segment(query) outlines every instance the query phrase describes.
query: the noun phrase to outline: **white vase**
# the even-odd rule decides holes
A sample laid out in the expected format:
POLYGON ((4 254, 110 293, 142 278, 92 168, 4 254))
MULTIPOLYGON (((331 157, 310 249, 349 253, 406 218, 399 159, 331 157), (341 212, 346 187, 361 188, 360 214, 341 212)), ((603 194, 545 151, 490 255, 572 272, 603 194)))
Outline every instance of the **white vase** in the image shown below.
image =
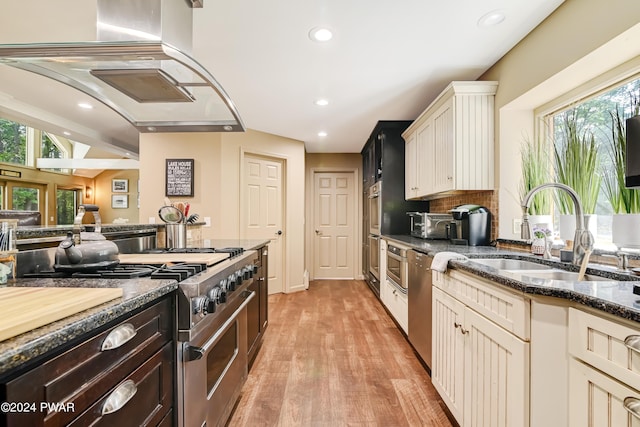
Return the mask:
POLYGON ((640 248, 640 214, 614 214, 612 221, 612 241, 619 248, 640 248))
MULTIPOLYGON (((559 231, 560 239, 567 241, 568 240, 573 241, 575 236, 576 223, 574 214, 569 215, 560 215, 559 226, 559 231)), ((593 235, 594 237, 597 236, 597 214, 589 214, 588 215, 584 215, 586 223, 585 225, 593 235)))

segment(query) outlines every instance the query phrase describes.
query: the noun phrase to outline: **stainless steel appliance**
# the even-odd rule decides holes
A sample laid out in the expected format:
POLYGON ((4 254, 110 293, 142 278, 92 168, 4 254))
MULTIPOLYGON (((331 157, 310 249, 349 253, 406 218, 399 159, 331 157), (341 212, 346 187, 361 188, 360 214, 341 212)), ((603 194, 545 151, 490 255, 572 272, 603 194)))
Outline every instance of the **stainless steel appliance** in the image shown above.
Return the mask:
POLYGON ((397 288, 406 293, 408 290, 408 270, 407 253, 409 248, 397 244, 393 242, 388 242, 387 249, 386 269, 387 277, 397 288))
POLYGON ((248 374, 247 339, 247 306, 256 293, 247 291, 256 271, 257 255, 255 251, 248 251, 220 265, 180 283, 180 291, 178 295, 178 352, 177 357, 179 425, 184 427, 197 426, 220 426, 225 424, 239 395, 248 374))
POLYGON ((416 212, 408 212, 407 215, 409 215, 411 220, 411 234, 412 236, 424 239, 447 239, 447 227, 453 219, 452 214, 440 213, 416 212))
POLYGON ((427 366, 430 372, 432 359, 431 355, 432 349, 432 273, 431 269, 432 257, 413 250, 407 251, 408 269, 408 290, 410 297, 408 300, 408 336, 409 340, 422 360, 427 366))
POLYGON ((145 277, 164 279, 174 279, 178 281, 177 303, 177 390, 178 426, 184 427, 199 426, 220 426, 226 423, 248 374, 248 354, 247 317, 256 318, 256 313, 248 314, 250 301, 255 297, 255 291, 248 291, 258 270, 258 256, 255 250, 245 251, 241 248, 175 248, 171 249, 153 249, 144 252, 151 253, 228 253, 229 257, 214 265, 178 263, 169 265, 154 265, 120 264, 114 268, 90 271, 74 272, 47 271, 24 275, 24 277, 57 277, 128 278, 145 277))
POLYGON ((381 231, 381 218, 382 214, 381 195, 381 190, 382 182, 378 181, 370 187, 369 192, 369 233, 376 235, 380 235, 381 231))
POLYGON ((462 205, 455 208, 450 211, 453 217, 448 227, 447 236, 453 244, 457 244, 473 246, 489 246, 491 239, 491 214, 487 208, 477 205, 462 205))

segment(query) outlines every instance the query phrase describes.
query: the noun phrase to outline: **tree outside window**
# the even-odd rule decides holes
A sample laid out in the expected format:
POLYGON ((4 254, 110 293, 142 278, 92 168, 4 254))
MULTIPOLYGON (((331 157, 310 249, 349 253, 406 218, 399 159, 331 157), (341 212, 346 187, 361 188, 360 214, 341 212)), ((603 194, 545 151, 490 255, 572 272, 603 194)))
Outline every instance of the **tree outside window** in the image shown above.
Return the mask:
POLYGON ((26 165, 26 160, 27 127, 23 125, 6 119, 0 119, 0 162, 13 163, 15 164, 26 165))

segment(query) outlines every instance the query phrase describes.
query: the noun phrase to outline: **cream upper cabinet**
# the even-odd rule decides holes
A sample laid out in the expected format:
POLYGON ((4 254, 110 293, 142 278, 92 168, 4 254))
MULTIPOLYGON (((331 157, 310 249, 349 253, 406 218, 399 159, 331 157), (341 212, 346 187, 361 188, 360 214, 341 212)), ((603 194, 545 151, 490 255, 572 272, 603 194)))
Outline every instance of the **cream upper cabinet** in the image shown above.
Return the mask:
POLYGON ((485 280, 453 270, 450 275, 434 272, 433 311, 432 383, 453 415, 461 426, 529 426, 529 380, 530 376, 528 331, 529 305, 523 295, 507 291, 485 280))
POLYGON ((476 82, 452 82, 407 129, 403 134, 408 149, 415 150, 415 156, 405 155, 405 163, 406 182, 415 184, 407 184, 406 198, 420 198, 426 199, 435 198, 448 193, 465 190, 492 190, 494 185, 494 97, 498 82, 478 81, 476 82))
POLYGON ((418 193, 417 172, 417 141, 416 134, 413 132, 405 142, 405 200, 416 198, 418 193))

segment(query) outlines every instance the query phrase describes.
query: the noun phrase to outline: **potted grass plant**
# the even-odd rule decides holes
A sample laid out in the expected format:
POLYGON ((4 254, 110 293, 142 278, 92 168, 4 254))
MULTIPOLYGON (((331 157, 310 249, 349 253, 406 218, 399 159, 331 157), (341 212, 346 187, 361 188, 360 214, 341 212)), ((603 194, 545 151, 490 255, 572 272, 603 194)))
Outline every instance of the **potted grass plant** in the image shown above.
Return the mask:
MULTIPOLYGON (((540 185, 551 181, 551 174, 552 166, 547 145, 540 141, 536 143, 526 141, 521 146, 521 165, 522 177, 519 189, 520 200, 523 200, 530 190, 540 185)), ((552 204, 551 193, 547 191, 542 191, 534 195, 529 210, 529 222, 532 228, 536 226, 545 229, 552 229, 553 223, 551 214, 552 204)))
MULTIPOLYGON (((604 192, 613 210, 612 229, 613 243, 620 248, 640 248, 640 190, 625 187, 626 143, 627 145, 625 127, 626 119, 617 108, 611 115, 611 137, 609 151, 613 167, 604 172, 604 192)), ((638 114, 638 103, 636 103, 633 113, 638 114)))
MULTIPOLYGON (((554 145, 555 150, 555 169, 556 181, 573 188, 580 198, 586 222, 585 226, 595 235, 597 230, 597 219, 595 212, 601 184, 600 163, 595 136, 589 130, 580 130, 578 123, 578 111, 574 110, 565 114, 563 118, 562 141, 554 145)), ((573 240, 576 226, 574 208, 573 204, 569 196, 563 192, 555 192, 555 196, 560 214, 560 238, 564 240, 573 240)))

